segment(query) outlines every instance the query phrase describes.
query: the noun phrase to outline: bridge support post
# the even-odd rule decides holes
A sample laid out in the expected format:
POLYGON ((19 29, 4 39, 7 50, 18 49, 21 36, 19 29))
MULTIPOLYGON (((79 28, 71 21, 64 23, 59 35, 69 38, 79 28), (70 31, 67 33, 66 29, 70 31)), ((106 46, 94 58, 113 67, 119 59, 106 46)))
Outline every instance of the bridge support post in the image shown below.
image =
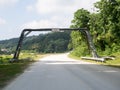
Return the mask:
POLYGON ((16 50, 13 57, 10 61, 11 62, 17 62, 19 57, 20 52, 22 45, 22 44, 24 37, 25 37, 32 31, 28 31, 26 34, 24 30, 23 30, 20 36, 17 47, 16 46, 16 50))
POLYGON ((84 30, 84 32, 85 32, 88 43, 88 45, 90 49, 91 53, 94 58, 98 58, 99 57, 96 50, 95 46, 92 40, 92 37, 89 31, 90 30, 84 30))

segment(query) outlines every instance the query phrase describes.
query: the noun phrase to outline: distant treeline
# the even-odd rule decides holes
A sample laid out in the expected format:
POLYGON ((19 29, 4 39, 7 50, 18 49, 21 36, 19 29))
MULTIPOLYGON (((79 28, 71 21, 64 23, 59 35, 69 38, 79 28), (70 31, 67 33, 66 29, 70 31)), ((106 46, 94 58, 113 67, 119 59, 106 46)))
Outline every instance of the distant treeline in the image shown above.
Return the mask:
MULTIPOLYGON (((69 43, 70 37, 70 32, 53 32, 51 33, 45 34, 41 34, 37 36, 31 36, 27 37, 23 40, 22 51, 32 52, 47 53, 59 53, 68 51, 68 47, 67 49, 69 43)), ((8 40, 4 40, 0 41, 0 45, 1 53, 5 52, 9 53, 13 53, 15 51, 19 38, 15 38, 8 40)))

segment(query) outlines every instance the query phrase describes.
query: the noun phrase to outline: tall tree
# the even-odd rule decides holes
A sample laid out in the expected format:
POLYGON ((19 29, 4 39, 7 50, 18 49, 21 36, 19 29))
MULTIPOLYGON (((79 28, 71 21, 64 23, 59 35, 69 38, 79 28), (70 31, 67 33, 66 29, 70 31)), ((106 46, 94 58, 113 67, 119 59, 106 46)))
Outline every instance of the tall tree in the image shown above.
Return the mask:
POLYGON ((120 36, 119 38, 120 32, 120 0, 102 0, 98 2, 95 5, 95 7, 99 9, 99 20, 98 18, 96 22, 99 22, 99 25, 95 26, 100 28, 97 30, 97 34, 99 31, 99 33, 96 39, 97 39, 97 44, 99 44, 101 48, 102 51, 108 51, 109 49, 109 53, 108 54, 112 53, 110 52, 115 52, 120 50, 120 36))
MULTIPOLYGON (((88 48, 86 42, 85 37, 82 33, 77 31, 73 31, 71 34, 71 43, 68 45, 71 46, 72 44, 73 52, 71 52, 75 55, 79 56, 88 54, 88 48)), ((82 9, 77 10, 74 14, 74 20, 73 18, 71 28, 88 28, 89 24, 88 26, 88 23, 90 19, 89 15, 90 17, 90 12, 82 8, 82 9)))
MULTIPOLYGON (((100 1, 95 3, 95 7, 99 10, 98 11, 97 13, 90 13, 86 10, 82 9, 77 10, 74 14, 74 20, 73 18, 71 27, 74 28, 85 28, 85 27, 89 28, 91 33, 92 33, 94 43, 97 48, 98 51, 103 53, 104 54, 111 54, 115 52, 120 52, 120 20, 120 0, 100 0, 100 1)), ((82 34, 78 32, 73 32, 71 33, 71 37, 72 39, 70 45, 69 43, 69 48, 73 48, 73 54, 78 55, 78 56, 86 54, 87 53, 84 53, 86 50, 87 49, 85 45, 86 45, 84 40, 84 36, 82 36, 82 34)))

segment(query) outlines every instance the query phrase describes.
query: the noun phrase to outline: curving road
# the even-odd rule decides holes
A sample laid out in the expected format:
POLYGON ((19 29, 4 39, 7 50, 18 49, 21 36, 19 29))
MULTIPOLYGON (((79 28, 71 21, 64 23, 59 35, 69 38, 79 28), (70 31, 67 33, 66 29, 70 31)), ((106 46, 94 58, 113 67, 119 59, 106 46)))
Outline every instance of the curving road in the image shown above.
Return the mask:
POLYGON ((3 89, 4 90, 120 90, 120 69, 109 67, 93 64, 86 62, 80 61, 76 61, 67 57, 67 54, 55 54, 57 55, 52 55, 42 58, 40 61, 33 64, 22 74, 18 77, 16 79, 3 89))

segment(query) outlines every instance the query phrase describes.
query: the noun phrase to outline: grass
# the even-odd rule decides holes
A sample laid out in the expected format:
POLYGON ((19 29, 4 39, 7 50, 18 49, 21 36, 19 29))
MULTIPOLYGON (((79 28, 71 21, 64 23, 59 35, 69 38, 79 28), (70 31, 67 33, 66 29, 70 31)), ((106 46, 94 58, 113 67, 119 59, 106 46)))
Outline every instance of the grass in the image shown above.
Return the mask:
POLYGON ((41 58, 45 56, 43 53, 43 55, 31 53, 22 53, 20 56, 20 60, 19 61, 21 62, 13 63, 8 63, 8 60, 11 60, 9 59, 13 57, 10 55, 4 55, 0 56, 0 89, 4 87, 6 85, 13 79, 20 74, 32 63, 38 60, 38 58, 41 58))
MULTIPOLYGON (((115 60, 106 60, 106 62, 105 63, 92 60, 83 60, 85 61, 98 64, 109 66, 113 67, 120 68, 120 53, 115 53, 111 55, 114 56, 115 56, 115 60)), ((69 57, 77 60, 81 60, 81 58, 76 56, 74 56, 71 54, 69 54, 69 57)))
POLYGON ((115 56, 116 59, 114 60, 107 60, 105 64, 104 62, 104 65, 115 67, 120 68, 120 53, 116 53, 112 55, 115 56))
POLYGON ((11 80, 19 74, 23 72, 23 70, 30 64, 28 63, 17 63, 11 64, 7 63, 9 64, 1 64, 0 67, 0 88, 2 88, 4 86, 11 80))

